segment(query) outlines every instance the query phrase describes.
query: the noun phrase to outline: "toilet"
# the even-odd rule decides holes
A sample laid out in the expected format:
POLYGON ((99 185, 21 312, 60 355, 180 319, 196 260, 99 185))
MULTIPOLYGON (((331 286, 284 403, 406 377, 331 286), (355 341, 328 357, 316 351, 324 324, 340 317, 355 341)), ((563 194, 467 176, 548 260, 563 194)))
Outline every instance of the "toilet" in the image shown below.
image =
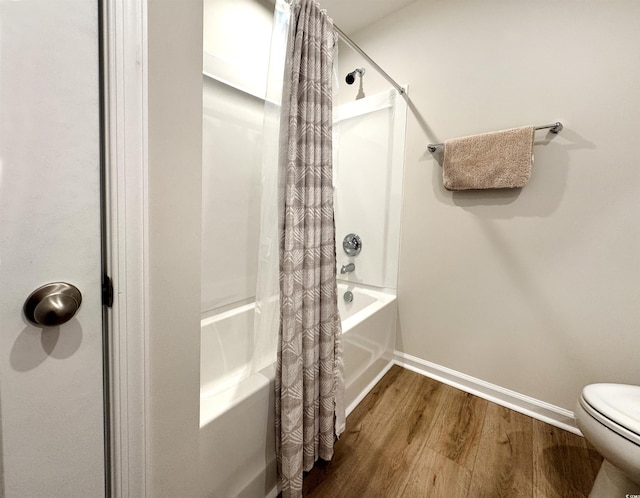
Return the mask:
POLYGON ((603 462, 590 494, 590 498, 600 498, 623 497, 633 495, 640 495, 640 386, 602 383, 589 385, 584 388, 576 408, 575 417, 579 428, 585 437, 604 458, 603 462))

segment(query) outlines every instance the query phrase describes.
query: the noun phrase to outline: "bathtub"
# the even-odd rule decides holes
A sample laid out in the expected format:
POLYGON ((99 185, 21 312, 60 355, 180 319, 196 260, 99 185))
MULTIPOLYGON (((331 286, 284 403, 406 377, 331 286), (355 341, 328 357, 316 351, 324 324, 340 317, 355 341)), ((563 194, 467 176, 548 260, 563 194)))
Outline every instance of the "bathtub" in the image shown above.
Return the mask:
MULTIPOLYGON (((248 375, 249 364, 252 353, 253 320, 254 304, 250 303, 202 320, 201 336, 200 465, 200 488, 202 497, 275 497, 278 493, 274 432, 274 364, 259 372, 248 375)), ((338 284, 338 299, 342 321, 345 380, 345 404, 348 415, 392 365, 397 307, 395 292, 366 287, 338 284), (353 293, 353 301, 347 304, 342 298, 347 290, 353 293)))

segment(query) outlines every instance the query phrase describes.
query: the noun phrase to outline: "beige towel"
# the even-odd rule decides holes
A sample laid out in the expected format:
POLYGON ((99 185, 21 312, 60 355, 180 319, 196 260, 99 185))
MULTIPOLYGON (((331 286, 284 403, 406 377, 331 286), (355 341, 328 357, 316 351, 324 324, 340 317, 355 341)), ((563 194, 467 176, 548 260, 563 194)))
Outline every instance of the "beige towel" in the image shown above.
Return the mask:
POLYGON ((531 171, 534 133, 534 125, 507 130, 447 140, 444 144, 443 182, 445 189, 452 190, 490 189, 523 187, 529 180, 531 171))

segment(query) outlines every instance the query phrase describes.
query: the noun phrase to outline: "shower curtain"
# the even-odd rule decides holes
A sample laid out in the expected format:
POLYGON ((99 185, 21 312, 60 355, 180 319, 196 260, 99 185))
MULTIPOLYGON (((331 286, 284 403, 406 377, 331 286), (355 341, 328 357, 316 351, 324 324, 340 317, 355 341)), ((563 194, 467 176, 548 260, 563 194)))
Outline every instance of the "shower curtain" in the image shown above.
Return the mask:
POLYGON ((280 169, 283 191, 279 257, 280 265, 280 317, 276 387, 276 449, 282 484, 283 497, 301 496, 303 471, 310 470, 317 459, 331 460, 335 438, 344 430, 343 378, 340 320, 337 307, 335 230, 333 208, 332 137, 332 80, 334 53, 337 37, 332 21, 314 0, 302 0, 292 5, 283 94, 280 139, 280 169))

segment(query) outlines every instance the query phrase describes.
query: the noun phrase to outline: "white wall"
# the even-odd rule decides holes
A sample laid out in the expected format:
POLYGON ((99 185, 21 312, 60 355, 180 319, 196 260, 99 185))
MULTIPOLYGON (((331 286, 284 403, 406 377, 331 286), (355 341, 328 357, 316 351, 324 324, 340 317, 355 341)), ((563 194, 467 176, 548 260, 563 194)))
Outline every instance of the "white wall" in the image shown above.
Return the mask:
POLYGON ((402 174, 404 163, 404 144, 406 120, 406 102, 394 89, 388 89, 373 95, 340 105, 334 113, 334 144, 337 160, 334 164, 337 270, 349 263, 355 263, 355 271, 345 274, 338 274, 338 278, 349 283, 361 283, 382 288, 397 289, 400 212, 402 197, 402 174), (362 249, 358 256, 348 256, 343 248, 343 239, 352 232, 361 237, 362 249))
POLYGON ((274 6, 267 0, 204 0, 203 48, 205 53, 214 59, 216 75, 224 77, 228 80, 260 95, 264 95, 268 65, 274 6))
POLYGON ((256 287, 260 214, 260 196, 262 133, 264 110, 264 101, 205 76, 203 88, 202 225, 202 313, 230 304, 255 297, 256 287))
POLYGON ((261 166, 264 106, 273 14, 273 7, 257 0, 205 0, 204 5, 203 41, 205 78, 203 84, 203 152, 202 235, 202 312, 205 313, 223 306, 253 299, 256 291, 260 212, 261 166))
MULTIPOLYGON (((640 124, 640 4, 633 0, 597 1, 418 1, 356 34, 352 38, 398 81, 409 83, 411 98, 419 112, 409 114, 403 207, 399 291, 398 350, 570 410, 584 384, 605 381, 640 384, 637 356, 640 344, 640 170, 636 159, 640 124), (450 193, 442 187, 440 166, 426 150, 426 144, 455 137, 530 124, 546 124, 559 119, 566 128, 557 138, 536 132, 535 163, 530 183, 520 191, 470 192, 450 193)), ((342 73, 364 64, 345 49, 341 52, 342 73)), ((384 87, 383 81, 368 69, 364 82, 367 93, 384 87)))
POLYGON ((147 386, 147 484, 146 495, 155 497, 198 496, 199 374, 200 330, 200 266, 202 66, 202 0, 193 0, 177 2, 154 0, 147 3, 148 55, 148 226, 147 242, 148 294, 147 356, 149 382, 147 386))

